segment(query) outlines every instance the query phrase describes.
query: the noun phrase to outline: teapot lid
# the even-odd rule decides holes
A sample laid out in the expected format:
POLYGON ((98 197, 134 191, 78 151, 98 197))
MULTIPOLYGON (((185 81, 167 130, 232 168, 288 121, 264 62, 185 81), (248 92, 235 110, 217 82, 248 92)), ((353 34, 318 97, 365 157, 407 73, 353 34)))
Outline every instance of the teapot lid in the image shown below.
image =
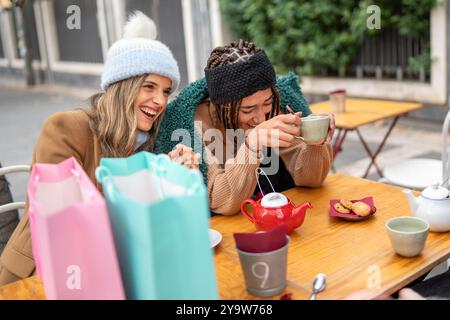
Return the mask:
POLYGON ((428 187, 423 190, 421 194, 424 197, 428 199, 435 200, 439 200, 447 198, 449 195, 449 190, 443 187, 438 184, 434 184, 434 185, 428 187))
POLYGON ((274 192, 266 194, 261 201, 261 205, 264 207, 279 207, 288 204, 288 200, 286 196, 280 193, 274 192))

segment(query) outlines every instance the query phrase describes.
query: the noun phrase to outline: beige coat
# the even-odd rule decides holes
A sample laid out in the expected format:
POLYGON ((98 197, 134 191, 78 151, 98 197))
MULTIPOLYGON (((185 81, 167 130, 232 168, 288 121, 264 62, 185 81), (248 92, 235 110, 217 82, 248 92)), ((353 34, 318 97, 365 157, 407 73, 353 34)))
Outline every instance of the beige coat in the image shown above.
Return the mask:
MULTIPOLYGON (((89 120, 85 111, 78 109, 72 111, 57 113, 53 115, 46 121, 44 125, 33 155, 32 164, 37 163, 58 163, 72 156, 80 163, 92 181, 95 181, 95 170, 98 165, 101 158, 100 147, 92 131, 89 126, 89 120)), ((31 236, 29 226, 27 207, 23 216, 19 224, 12 235, 0 258, 0 286, 21 279, 31 276, 34 272, 35 268, 34 260, 32 254, 31 236)), ((98 188, 100 184, 96 184, 98 188)))

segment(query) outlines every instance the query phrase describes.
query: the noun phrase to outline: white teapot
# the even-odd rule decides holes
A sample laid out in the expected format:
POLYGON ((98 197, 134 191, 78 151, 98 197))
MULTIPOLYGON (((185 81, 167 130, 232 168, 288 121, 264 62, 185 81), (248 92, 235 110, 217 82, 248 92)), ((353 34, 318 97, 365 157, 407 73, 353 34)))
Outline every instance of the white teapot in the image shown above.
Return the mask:
POLYGON ((431 231, 438 232, 443 232, 450 231, 450 201, 449 190, 437 184, 425 188, 419 197, 415 197, 410 189, 404 189, 403 191, 406 195, 409 201, 410 209, 415 216, 423 219, 429 223, 431 231))

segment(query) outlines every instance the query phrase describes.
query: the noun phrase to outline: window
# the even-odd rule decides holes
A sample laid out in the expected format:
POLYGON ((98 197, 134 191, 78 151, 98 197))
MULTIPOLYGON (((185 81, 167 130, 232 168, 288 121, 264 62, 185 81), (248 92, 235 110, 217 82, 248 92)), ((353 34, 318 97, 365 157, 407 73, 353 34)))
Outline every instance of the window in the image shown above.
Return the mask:
MULTIPOLYGON (((39 47, 38 42, 38 37, 36 31, 36 22, 33 7, 32 5, 25 5, 24 17, 26 23, 25 25, 30 44, 31 56, 33 60, 39 60, 41 59, 39 47)), ((12 13, 13 19, 13 30, 15 30, 14 37, 16 45, 15 52, 16 58, 23 59, 24 50, 22 23, 21 14, 19 8, 14 8, 12 13)))
POLYGON ((142 11, 145 14, 152 18, 158 29, 158 39, 169 47, 178 63, 180 71, 180 88, 187 84, 187 68, 185 44, 184 37, 181 1, 177 0, 128 0, 126 3, 126 9, 127 15, 136 10, 142 11))
POLYGON ((97 19, 97 8, 96 1, 88 0, 55 0, 53 4, 59 53, 59 60, 63 61, 99 63, 103 62, 102 51, 97 19), (67 18, 71 17, 67 12, 67 8, 71 5, 76 5, 80 7, 80 21, 81 19, 80 29, 67 29, 67 18))

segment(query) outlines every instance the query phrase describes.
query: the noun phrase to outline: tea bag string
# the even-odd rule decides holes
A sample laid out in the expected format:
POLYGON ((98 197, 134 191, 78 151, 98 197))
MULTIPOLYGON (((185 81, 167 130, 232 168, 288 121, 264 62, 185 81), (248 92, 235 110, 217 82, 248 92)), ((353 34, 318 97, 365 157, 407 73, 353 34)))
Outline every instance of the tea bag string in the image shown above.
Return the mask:
POLYGON ((262 193, 263 197, 265 195, 263 191, 259 182, 259 174, 264 174, 264 175, 267 179, 274 193, 275 193, 275 191, 271 182, 267 175, 262 168, 258 167, 255 171, 257 183, 261 193, 262 193))

